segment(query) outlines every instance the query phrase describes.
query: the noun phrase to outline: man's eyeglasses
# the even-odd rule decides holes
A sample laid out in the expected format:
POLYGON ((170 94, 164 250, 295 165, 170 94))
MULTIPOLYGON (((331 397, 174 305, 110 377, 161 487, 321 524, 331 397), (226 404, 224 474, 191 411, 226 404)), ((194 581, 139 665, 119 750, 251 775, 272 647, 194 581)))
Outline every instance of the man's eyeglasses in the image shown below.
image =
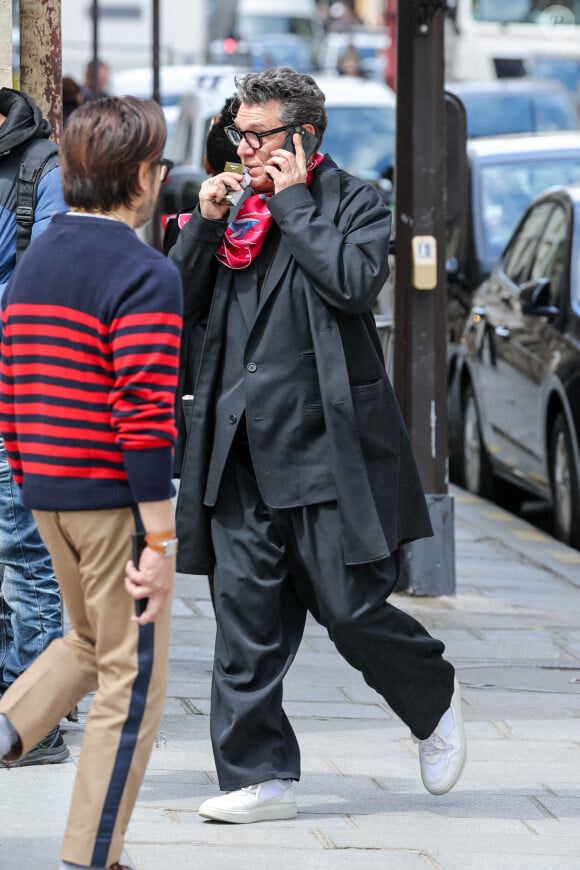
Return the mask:
POLYGON ((174 162, 167 158, 163 158, 156 161, 155 163, 161 167, 161 172, 160 174, 161 182, 165 181, 174 167, 174 162))
POLYGON ((264 132, 251 131, 241 131, 234 125, 225 127, 226 134, 229 140, 237 147, 243 138, 249 147, 255 150, 261 149, 263 139, 276 133, 288 130, 296 124, 292 123, 281 126, 264 132))

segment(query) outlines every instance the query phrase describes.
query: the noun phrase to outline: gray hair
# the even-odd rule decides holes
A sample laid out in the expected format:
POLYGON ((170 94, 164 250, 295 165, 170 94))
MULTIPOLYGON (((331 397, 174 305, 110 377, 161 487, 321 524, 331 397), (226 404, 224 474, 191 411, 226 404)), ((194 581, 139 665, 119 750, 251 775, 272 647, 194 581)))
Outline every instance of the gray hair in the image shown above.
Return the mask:
POLYGON ((302 125, 308 123, 313 125, 320 144, 328 123, 324 94, 314 79, 308 74, 299 73, 290 67, 271 67, 258 72, 236 76, 235 83, 238 95, 242 103, 249 105, 262 104, 271 101, 280 101, 279 118, 282 124, 298 123, 302 125))

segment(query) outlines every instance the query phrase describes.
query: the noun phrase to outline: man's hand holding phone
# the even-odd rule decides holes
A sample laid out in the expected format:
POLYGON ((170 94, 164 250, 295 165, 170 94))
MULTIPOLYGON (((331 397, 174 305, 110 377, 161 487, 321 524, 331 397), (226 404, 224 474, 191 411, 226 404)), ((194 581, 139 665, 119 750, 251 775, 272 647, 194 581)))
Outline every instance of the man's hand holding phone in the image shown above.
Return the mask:
POLYGON ((289 131, 281 148, 273 150, 264 169, 274 182, 276 194, 286 188, 306 181, 308 158, 316 151, 317 141, 316 136, 304 127, 294 126, 289 131))

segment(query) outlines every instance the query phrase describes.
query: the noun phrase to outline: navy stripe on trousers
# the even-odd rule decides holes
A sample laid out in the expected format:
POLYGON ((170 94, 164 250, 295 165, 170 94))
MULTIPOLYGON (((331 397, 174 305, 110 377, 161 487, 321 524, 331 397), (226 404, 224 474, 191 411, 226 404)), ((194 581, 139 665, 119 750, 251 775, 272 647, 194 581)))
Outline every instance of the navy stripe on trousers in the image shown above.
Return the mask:
POLYGON ((139 627, 138 654, 138 672, 133 686, 127 718, 121 734, 119 745, 97 833, 95 846, 91 863, 98 866, 105 866, 121 801, 131 764, 145 709, 154 660, 154 622, 139 627))

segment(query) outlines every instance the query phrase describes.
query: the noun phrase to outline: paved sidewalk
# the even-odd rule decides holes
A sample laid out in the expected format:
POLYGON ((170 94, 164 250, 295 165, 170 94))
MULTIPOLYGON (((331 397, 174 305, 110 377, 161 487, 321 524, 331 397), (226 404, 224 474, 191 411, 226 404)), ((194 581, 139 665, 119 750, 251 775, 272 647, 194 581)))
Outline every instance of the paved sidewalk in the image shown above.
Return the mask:
MULTIPOLYGON (((302 749, 303 777, 297 787, 298 819, 237 827, 202 821, 196 810, 203 799, 218 793, 209 739, 208 716, 214 622, 206 578, 179 575, 174 610, 170 687, 162 728, 128 834, 126 860, 138 870, 275 870, 426 870, 580 870, 580 555, 493 505, 454 488, 457 595, 433 599, 394 595, 398 605, 416 615, 434 634, 444 640, 462 685, 469 747, 465 773, 453 793, 436 799, 425 792, 420 781, 416 749, 407 730, 382 701, 338 655, 323 629, 310 620, 302 648, 285 682, 285 706, 294 724, 302 749)), ((76 765, 72 762, 63 765, 0 771, 0 869, 54 870, 76 765)), ((66 738, 76 763, 88 704, 84 701, 78 726, 66 723, 66 738)))

